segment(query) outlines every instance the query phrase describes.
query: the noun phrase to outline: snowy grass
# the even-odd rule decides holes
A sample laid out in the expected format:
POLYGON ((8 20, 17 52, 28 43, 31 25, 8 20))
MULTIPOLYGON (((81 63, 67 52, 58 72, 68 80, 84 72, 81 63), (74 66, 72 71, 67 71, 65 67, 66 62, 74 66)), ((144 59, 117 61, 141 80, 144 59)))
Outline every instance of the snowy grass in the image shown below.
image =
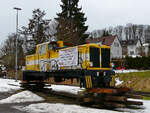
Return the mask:
POLYGON ((116 79, 115 77, 115 86, 118 86, 122 84, 123 82, 124 81, 120 81, 118 76, 116 79))
POLYGON ((123 73, 117 73, 117 75, 122 76, 137 76, 138 75, 140 77, 150 77, 150 70, 145 70, 147 71, 139 71, 135 72, 123 73))
POLYGON ((29 102, 38 102, 43 101, 45 100, 41 97, 35 94, 30 91, 24 91, 19 93, 18 93, 11 96, 5 99, 0 100, 0 104, 12 103, 16 103, 29 102))
POLYGON ((128 70, 115 70, 115 73, 127 73, 140 72, 145 72, 149 70, 140 70, 130 69, 128 70))
POLYGON ((148 71, 138 72, 123 73, 117 73, 115 77, 120 79, 120 81, 125 81, 122 83, 122 87, 128 87, 133 89, 137 91, 150 92, 150 84, 149 86, 150 82, 150 71, 146 70, 148 71))
POLYGON ((20 83, 19 85, 20 81, 15 82, 17 81, 16 80, 10 79, 4 79, 0 78, 0 93, 5 92, 11 92, 21 89, 20 87, 20 83))

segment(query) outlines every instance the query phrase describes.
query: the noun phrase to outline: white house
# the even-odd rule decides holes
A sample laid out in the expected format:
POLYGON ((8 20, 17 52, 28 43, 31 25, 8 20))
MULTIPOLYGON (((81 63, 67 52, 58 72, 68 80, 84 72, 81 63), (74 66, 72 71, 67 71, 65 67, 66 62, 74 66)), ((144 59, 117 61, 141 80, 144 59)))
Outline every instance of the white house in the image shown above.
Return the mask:
POLYGON ((127 41, 123 41, 121 42, 123 49, 123 55, 133 57, 141 56, 142 49, 142 45, 140 41, 141 40, 129 40, 127 41))
POLYGON ((111 58, 122 58, 122 47, 119 40, 117 36, 105 36, 107 37, 103 37, 91 39, 87 39, 87 43, 97 43, 109 46, 111 47, 111 58))

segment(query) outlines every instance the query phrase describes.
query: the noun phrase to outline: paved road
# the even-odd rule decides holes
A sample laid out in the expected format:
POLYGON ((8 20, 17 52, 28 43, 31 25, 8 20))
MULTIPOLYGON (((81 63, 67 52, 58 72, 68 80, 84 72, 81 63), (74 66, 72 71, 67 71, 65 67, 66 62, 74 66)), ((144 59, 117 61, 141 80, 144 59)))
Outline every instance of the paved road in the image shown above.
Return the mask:
MULTIPOLYGON (((15 106, 20 106, 20 104, 16 105, 18 104, 0 104, 0 113, 25 113, 27 112, 20 111, 12 107, 15 106)), ((4 99, 12 95, 13 94, 7 93, 0 93, 0 100, 3 99, 4 99)), ((26 105, 28 105, 27 103, 26 105)), ((22 105, 21 104, 21 106, 22 106, 22 105)))
MULTIPOLYGON (((30 105, 31 104, 40 103, 38 102, 32 102, 30 103, 25 103, 13 104, 15 103, 11 104, 0 104, 0 113, 26 113, 28 112, 20 111, 14 108, 15 107, 20 106, 24 107, 30 105)), ((47 98, 46 102, 53 103, 58 103, 56 102, 67 104, 75 104, 76 102, 71 99, 66 98, 65 100, 65 98, 60 96, 56 96, 52 94, 53 95, 49 94, 45 94, 44 98, 45 96, 47 98)), ((4 99, 11 96, 12 95, 14 94, 12 93, 0 93, 0 100, 3 99, 4 99)), ((39 94, 43 95, 44 94, 39 92, 39 94)))
POLYGON ((20 111, 11 107, 15 106, 12 104, 2 104, 4 105, 0 105, 0 113, 25 113, 27 112, 20 111))

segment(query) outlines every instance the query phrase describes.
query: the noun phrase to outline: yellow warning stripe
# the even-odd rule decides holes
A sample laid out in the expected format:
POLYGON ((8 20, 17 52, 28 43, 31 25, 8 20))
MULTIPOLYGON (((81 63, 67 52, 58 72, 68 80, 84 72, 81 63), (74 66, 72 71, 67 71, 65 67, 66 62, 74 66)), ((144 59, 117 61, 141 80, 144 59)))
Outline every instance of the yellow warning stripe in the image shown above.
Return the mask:
POLYGON ((90 88, 89 83, 89 76, 86 77, 87 80, 86 84, 87 82, 87 88, 90 88))
POLYGON ((92 88, 92 82, 90 74, 89 76, 87 76, 85 77, 86 81, 86 84, 87 88, 92 88))

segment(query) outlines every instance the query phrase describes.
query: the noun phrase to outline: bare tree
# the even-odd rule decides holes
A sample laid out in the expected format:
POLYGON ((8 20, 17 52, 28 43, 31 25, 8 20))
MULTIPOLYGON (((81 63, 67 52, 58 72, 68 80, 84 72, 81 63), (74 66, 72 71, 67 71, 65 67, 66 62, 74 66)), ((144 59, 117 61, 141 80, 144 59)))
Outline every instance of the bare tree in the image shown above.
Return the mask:
MULTIPOLYGON (((6 40, 3 44, 0 50, 1 50, 1 59, 3 62, 6 67, 7 65, 7 68, 15 69, 15 59, 16 45, 15 47, 16 43, 16 34, 12 33, 14 34, 10 34, 6 40)), ((18 41, 18 62, 19 66, 23 66, 24 64, 24 54, 22 46, 23 42, 24 41, 19 38, 18 41)))
POLYGON ((24 35, 25 40, 25 44, 24 44, 26 48, 27 54, 31 54, 35 53, 35 48, 37 44, 42 43, 48 40, 49 39, 49 35, 45 32, 49 29, 49 24, 50 20, 46 19, 43 19, 46 14, 45 11, 41 11, 40 9, 37 9, 33 10, 33 12, 32 19, 29 19, 29 23, 27 27, 22 27, 22 29, 21 34, 24 35))

